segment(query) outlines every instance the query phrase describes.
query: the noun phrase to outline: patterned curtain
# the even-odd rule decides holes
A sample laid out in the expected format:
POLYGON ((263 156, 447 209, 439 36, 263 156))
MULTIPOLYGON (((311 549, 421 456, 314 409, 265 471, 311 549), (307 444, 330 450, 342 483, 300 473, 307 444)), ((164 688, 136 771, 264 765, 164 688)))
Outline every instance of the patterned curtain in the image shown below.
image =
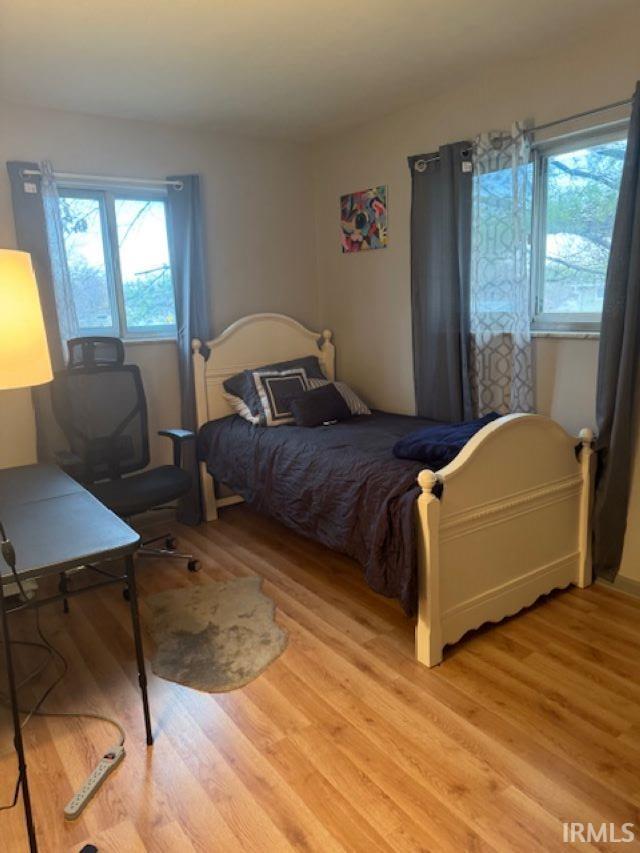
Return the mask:
POLYGON ((531 182, 530 145, 527 133, 515 124, 510 133, 492 132, 479 135, 473 145, 472 240, 471 255, 471 318, 470 371, 474 411, 478 417, 494 410, 500 413, 534 411, 533 370, 530 331, 530 280, 531 182))
MULTIPOLYGON (((64 354, 65 344, 61 336, 69 333, 59 322, 58 313, 65 305, 59 301, 63 293, 57 288, 60 281, 58 263, 52 257, 52 232, 46 216, 52 212, 53 199, 51 195, 50 165, 21 161, 11 161, 6 164, 10 180, 17 246, 21 250, 29 252, 33 260, 43 312, 49 350, 54 371, 63 370, 65 361, 64 354), (43 174, 25 175, 39 171, 43 174)), ((57 452, 68 448, 68 443, 57 423, 53 413, 49 385, 33 387, 31 392, 34 406, 37 431, 37 453, 39 461, 53 462, 57 452)), ((59 222, 59 215, 56 208, 53 213, 59 222)))
POLYGON ((41 191, 46 227, 53 286, 60 336, 65 364, 68 356, 66 342, 70 339, 78 336, 79 332, 78 322, 68 268, 59 203, 59 197, 52 165, 49 161, 44 161, 40 164, 41 176, 41 191))

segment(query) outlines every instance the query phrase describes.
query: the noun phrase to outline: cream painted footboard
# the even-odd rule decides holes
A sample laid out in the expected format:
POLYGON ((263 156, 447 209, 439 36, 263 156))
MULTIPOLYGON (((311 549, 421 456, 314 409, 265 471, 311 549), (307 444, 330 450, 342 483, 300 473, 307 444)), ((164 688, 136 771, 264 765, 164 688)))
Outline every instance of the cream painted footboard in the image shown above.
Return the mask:
POLYGON ((417 501, 419 548, 419 612, 416 630, 416 659, 430 667, 440 663, 445 645, 456 642, 469 630, 506 617, 535 602, 540 595, 572 583, 582 587, 591 583, 591 559, 589 543, 589 519, 592 484, 592 431, 582 430, 579 443, 551 419, 537 415, 513 414, 487 425, 470 440, 454 461, 436 473, 425 469, 418 477, 422 493, 417 501))

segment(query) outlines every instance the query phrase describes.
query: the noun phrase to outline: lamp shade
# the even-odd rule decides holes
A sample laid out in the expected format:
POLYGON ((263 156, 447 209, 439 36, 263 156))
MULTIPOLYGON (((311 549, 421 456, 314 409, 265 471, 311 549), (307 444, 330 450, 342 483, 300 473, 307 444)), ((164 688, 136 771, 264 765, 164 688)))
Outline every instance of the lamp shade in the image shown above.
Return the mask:
POLYGON ((30 255, 24 252, 5 249, 0 249, 0 390, 40 385, 52 380, 52 371, 39 295, 30 255))

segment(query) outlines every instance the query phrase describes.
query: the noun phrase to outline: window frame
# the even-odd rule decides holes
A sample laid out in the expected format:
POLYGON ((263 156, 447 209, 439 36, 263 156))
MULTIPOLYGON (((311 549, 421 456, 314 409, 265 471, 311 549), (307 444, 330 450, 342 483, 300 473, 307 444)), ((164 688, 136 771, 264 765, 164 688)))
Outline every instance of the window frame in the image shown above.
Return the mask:
MULTIPOLYGON (((162 201, 165 211, 165 223, 168 222, 167 192, 161 188, 117 188, 94 185, 80 185, 70 182, 61 182, 57 190, 60 197, 90 198, 98 201, 100 208, 101 229, 106 277, 112 316, 117 322, 116 326, 91 328, 83 326, 79 331, 82 335, 95 336, 112 334, 127 342, 150 340, 157 341, 175 341, 177 337, 177 325, 129 327, 127 321, 120 258, 117 223, 115 204, 116 200, 127 199, 138 201, 162 201)), ((170 257, 170 268, 175 311, 175 279, 170 257)))
POLYGON ((552 156, 612 141, 627 139, 629 121, 626 119, 615 124, 573 132, 558 138, 536 142, 532 147, 533 168, 532 189, 533 196, 531 250, 531 332, 547 332, 592 333, 600 331, 601 313, 542 312, 544 294, 546 243, 546 228, 548 159, 552 156))

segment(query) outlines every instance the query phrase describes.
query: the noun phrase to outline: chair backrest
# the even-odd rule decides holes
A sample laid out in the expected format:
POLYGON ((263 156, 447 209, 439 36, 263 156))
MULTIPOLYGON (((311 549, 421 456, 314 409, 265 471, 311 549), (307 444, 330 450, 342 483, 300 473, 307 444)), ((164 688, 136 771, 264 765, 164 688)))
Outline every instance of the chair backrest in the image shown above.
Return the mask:
POLYGON ((82 481, 89 483, 105 479, 113 479, 144 468, 149 464, 149 450, 147 408, 140 372, 136 365, 124 365, 124 346, 118 338, 88 337, 68 340, 69 362, 66 370, 56 373, 51 387, 53 408, 55 416, 69 443, 71 451, 83 462, 82 481))
POLYGON ((67 342, 69 356, 67 365, 68 369, 98 366, 119 366, 124 363, 125 355, 124 345, 121 339, 112 337, 96 337, 82 337, 70 339, 67 342))

